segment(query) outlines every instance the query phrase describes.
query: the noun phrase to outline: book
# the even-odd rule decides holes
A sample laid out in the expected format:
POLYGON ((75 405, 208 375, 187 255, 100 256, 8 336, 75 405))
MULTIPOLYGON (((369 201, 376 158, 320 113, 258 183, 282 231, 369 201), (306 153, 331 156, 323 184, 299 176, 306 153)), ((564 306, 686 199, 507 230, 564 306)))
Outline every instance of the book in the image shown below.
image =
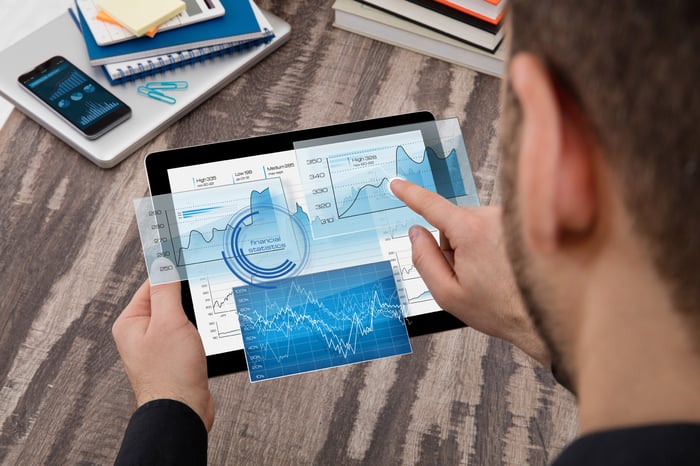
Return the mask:
POLYGON ((99 8, 105 12, 130 32, 136 36, 141 36, 151 29, 169 20, 183 11, 186 5, 182 0, 99 0, 97 4, 99 8))
POLYGON ((465 23, 432 10, 415 4, 407 0, 361 0, 362 2, 420 25, 483 49, 490 52, 494 52, 502 41, 505 29, 501 26, 496 33, 489 32, 480 28, 465 23))
POLYGON ((453 9, 461 12, 490 22, 494 24, 500 23, 503 17, 507 3, 506 0, 497 0, 493 1, 479 0, 430 0, 430 1, 442 4, 453 9))
MULTIPOLYGON (((503 16, 503 11, 499 17, 499 21, 492 20, 462 9, 455 8, 451 5, 446 3, 441 0, 407 0, 412 3, 431 10, 443 15, 457 20, 495 34, 500 30, 502 23, 500 20, 503 16)), ((505 0, 501 3, 505 5, 505 0)))
POLYGON ((153 38, 143 37, 107 46, 98 46, 89 28, 82 12, 78 5, 78 15, 83 36, 91 65, 95 66, 145 58, 204 47, 245 40, 253 40, 262 38, 272 35, 272 31, 261 28, 256 18, 252 5, 252 0, 221 0, 227 13, 223 16, 176 29, 160 32, 153 38))
POLYGON ((354 0, 337 0, 333 6, 335 13, 335 26, 342 29, 419 53, 472 69, 480 72, 499 77, 503 75, 505 54, 504 48, 500 47, 495 53, 491 53, 438 33, 432 30, 354 0))

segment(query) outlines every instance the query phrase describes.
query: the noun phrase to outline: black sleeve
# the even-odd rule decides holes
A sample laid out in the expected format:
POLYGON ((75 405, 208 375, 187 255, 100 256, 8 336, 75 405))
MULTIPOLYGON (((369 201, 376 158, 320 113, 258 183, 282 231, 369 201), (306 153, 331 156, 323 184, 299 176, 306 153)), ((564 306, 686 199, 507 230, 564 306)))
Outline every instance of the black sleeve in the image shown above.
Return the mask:
POLYGON ((630 427, 593 432, 578 438, 565 449, 552 464, 552 466, 694 466, 700 465, 700 424, 684 423, 664 424, 630 427))
POLYGON ((134 412, 127 427, 115 465, 207 465, 207 431, 201 418, 188 406, 178 401, 167 399, 161 399, 146 403, 134 412))

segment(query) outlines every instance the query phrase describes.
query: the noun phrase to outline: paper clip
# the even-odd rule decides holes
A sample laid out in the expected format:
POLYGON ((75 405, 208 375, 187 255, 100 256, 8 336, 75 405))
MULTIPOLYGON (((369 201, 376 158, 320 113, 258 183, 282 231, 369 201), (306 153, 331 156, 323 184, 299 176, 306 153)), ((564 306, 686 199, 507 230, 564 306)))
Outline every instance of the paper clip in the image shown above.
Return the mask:
POLYGON ((171 81, 157 82, 153 82, 149 82, 145 84, 146 88, 154 90, 182 90, 188 88, 188 81, 171 81))
POLYGON ((153 99, 170 104, 175 104, 176 100, 175 98, 162 93, 157 90, 148 88, 147 86, 139 86, 137 89, 138 94, 144 95, 153 99))

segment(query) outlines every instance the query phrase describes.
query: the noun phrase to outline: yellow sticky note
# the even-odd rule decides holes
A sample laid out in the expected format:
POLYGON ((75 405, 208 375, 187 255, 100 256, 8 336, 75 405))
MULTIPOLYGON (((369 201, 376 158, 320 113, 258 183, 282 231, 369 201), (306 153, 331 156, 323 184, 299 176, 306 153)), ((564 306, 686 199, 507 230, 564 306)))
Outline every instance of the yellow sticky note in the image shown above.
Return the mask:
MULTIPOLYGON (((99 10, 96 15, 96 19, 111 24, 118 26, 123 27, 119 22, 114 19, 105 12, 103 10, 99 10)), ((156 26, 151 29, 144 34, 150 37, 154 37, 159 27, 160 26, 156 26)))
POLYGON ((183 1, 179 0, 100 0, 96 5, 133 34, 137 36, 141 36, 153 28, 170 19, 184 10, 186 5, 183 1))

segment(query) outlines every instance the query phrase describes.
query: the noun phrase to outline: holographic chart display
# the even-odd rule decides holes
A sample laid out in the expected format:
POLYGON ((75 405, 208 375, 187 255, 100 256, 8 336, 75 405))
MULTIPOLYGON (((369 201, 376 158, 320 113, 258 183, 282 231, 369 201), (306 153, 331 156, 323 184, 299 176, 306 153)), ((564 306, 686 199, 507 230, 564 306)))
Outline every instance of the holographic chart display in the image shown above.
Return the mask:
POLYGON ((362 265, 311 274, 279 281, 274 289, 248 285, 233 289, 243 336, 251 381, 257 381, 390 356, 410 353, 411 349, 390 261, 362 265))
POLYGON ((197 323, 207 356, 244 348, 251 382, 411 352, 404 318, 440 310, 412 265, 408 228, 416 223, 435 230, 391 194, 388 185, 394 177, 406 178, 461 205, 479 205, 458 120, 452 119, 294 143, 296 149, 168 170, 172 193, 134 201, 146 263, 152 284, 187 279, 197 323))

